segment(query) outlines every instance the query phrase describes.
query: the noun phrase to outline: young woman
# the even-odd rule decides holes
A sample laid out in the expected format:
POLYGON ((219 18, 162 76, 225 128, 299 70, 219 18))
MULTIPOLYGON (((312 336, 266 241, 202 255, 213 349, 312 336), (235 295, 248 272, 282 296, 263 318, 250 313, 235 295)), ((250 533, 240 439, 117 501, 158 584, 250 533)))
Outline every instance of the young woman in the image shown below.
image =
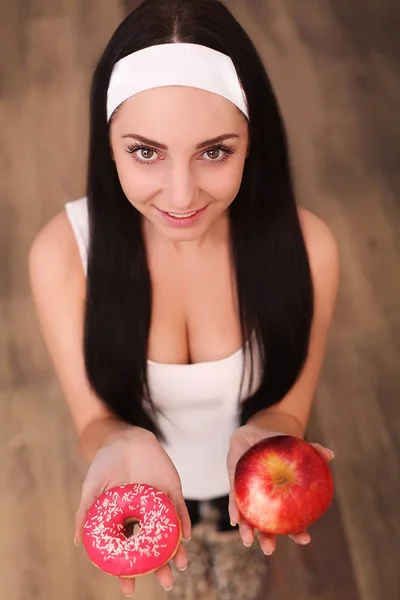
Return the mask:
MULTIPOLYGON (((305 431, 321 367, 338 286, 338 250, 328 225, 295 203, 283 123, 265 68, 248 36, 223 4, 216 0, 146 0, 116 29, 95 70, 91 98, 89 168, 86 197, 70 203, 40 231, 29 254, 32 288, 43 333, 76 428, 83 456, 90 464, 76 521, 76 538, 79 544, 85 510, 104 489, 132 481, 147 482, 165 491, 175 503, 183 525, 184 538, 193 540, 181 546, 174 560, 175 597, 199 597, 205 585, 213 586, 220 600, 256 598, 268 563, 264 555, 274 552, 275 538, 259 533, 259 544, 253 544, 255 531, 239 516, 231 492, 234 468, 244 451, 261 439, 280 432, 302 437, 305 431), (204 505, 214 517, 203 525, 204 505)), ((169 564, 157 572, 158 582, 167 590, 174 584, 169 564)), ((135 581, 120 581, 126 596, 133 593, 135 581)), ((309 543, 309 534, 304 532, 292 538, 296 543, 309 543)), ((332 453, 316 444, 327 461, 332 453)))

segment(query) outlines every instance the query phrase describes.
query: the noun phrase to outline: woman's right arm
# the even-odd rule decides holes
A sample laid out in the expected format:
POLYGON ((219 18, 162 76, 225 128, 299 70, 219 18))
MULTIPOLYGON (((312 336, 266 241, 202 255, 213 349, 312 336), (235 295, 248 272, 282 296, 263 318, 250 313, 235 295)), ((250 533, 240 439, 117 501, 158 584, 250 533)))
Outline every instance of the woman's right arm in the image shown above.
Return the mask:
POLYGON ((124 431, 128 426, 117 419, 92 390, 86 377, 83 352, 83 334, 86 281, 76 241, 66 213, 62 212, 56 216, 39 232, 32 245, 29 256, 29 268, 32 293, 43 336, 78 434, 81 452, 87 463, 91 461, 100 447, 114 436, 124 431))
MULTIPOLYGON (((191 534, 190 518, 182 493, 180 478, 170 458, 151 432, 119 421, 97 396, 91 388, 85 373, 83 349, 84 314, 86 282, 75 238, 65 213, 61 213, 42 229, 33 243, 29 258, 30 275, 32 292, 44 339, 79 436, 81 452, 90 466, 83 485, 80 503, 76 516, 75 537, 78 542, 82 541, 83 524, 89 507, 102 492, 114 486, 139 481, 153 485, 167 494, 174 503, 181 521, 183 536, 189 538, 191 534)), ((155 572, 160 585, 166 589, 170 587, 173 581, 171 569, 168 563, 155 572)), ((179 569, 184 569, 188 563, 184 547, 181 543, 173 561, 179 569)), ((120 579, 121 586, 126 595, 134 591, 134 579, 120 579)))

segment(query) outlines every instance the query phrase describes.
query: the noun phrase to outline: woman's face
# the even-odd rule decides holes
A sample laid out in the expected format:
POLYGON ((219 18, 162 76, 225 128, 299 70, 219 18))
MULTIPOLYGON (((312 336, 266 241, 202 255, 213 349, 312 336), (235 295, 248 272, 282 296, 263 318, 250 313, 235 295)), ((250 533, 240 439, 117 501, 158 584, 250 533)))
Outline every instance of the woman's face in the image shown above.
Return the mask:
POLYGON ((110 132, 111 148, 122 188, 129 201, 148 221, 158 231, 174 241, 187 241, 198 239, 226 216, 226 210, 239 192, 248 145, 248 125, 245 116, 229 101, 217 95, 198 89, 183 87, 165 87, 145 91, 126 100, 111 121, 110 132))

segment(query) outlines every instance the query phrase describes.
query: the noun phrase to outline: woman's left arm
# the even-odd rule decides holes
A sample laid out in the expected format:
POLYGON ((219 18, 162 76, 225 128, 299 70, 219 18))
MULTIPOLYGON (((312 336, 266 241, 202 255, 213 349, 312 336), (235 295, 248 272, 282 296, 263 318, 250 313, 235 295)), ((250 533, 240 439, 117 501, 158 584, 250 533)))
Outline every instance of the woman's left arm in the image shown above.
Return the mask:
MULTIPOLYGON (((233 481, 235 468, 239 459, 248 448, 262 439, 278 433, 283 433, 298 437, 303 437, 307 426, 314 396, 323 363, 329 329, 332 322, 337 295, 339 279, 339 254, 336 241, 329 227, 315 215, 302 209, 300 216, 312 274, 314 290, 314 314, 311 332, 308 356, 300 376, 292 388, 280 402, 272 407, 261 411, 252 416, 246 424, 238 429, 232 437, 227 460, 227 464, 231 487, 229 510, 232 523, 239 522, 241 535, 244 543, 248 545, 254 541, 254 529, 240 518, 233 496, 233 481)), ((271 554, 275 547, 275 537, 259 534, 261 547, 266 554, 271 554)), ((333 457, 333 453, 319 444, 313 444, 327 461, 333 457)), ((308 543, 311 537, 305 532, 291 537, 298 543, 308 543)))

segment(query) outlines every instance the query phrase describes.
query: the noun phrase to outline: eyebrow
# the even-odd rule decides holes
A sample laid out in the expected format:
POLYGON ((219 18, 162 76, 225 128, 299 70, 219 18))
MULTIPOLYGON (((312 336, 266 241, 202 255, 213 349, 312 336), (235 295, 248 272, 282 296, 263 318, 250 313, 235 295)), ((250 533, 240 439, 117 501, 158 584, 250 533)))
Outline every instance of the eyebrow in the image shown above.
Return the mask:
MULTIPOLYGON (((121 136, 123 138, 132 138, 137 140, 146 145, 162 150, 168 150, 168 146, 159 142, 150 139, 135 133, 128 133, 121 136)), ((197 150, 220 143, 228 139, 232 139, 241 137, 237 134, 233 133, 226 133, 218 136, 204 141, 198 144, 196 147, 197 150)))

